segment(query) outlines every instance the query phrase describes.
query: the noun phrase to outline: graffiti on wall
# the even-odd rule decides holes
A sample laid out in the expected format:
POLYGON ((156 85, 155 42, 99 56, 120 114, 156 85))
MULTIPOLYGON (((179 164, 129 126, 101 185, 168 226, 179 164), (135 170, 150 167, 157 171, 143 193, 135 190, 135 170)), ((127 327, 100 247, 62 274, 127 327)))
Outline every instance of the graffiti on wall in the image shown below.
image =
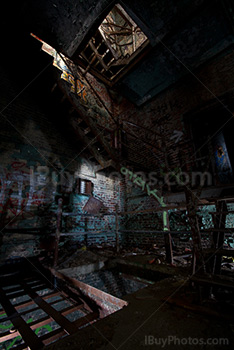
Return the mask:
MULTIPOLYGON (((164 204, 164 199, 157 194, 159 190, 155 189, 151 189, 149 184, 148 184, 139 176, 128 170, 127 168, 123 167, 120 170, 121 173, 126 176, 129 176, 129 179, 135 184, 143 190, 141 191, 147 191, 148 196, 154 196, 161 206, 161 207, 165 208, 166 206, 165 202, 164 204)), ((163 213, 163 229, 164 231, 168 231, 168 227, 167 223, 168 213, 166 210, 163 210, 162 215, 163 213)))
POLYGON ((45 184, 44 184, 40 175, 38 172, 35 175, 34 167, 28 167, 26 160, 18 160, 12 162, 10 166, 7 168, 0 167, 0 215, 6 210, 6 203, 7 205, 8 216, 11 217, 16 216, 21 219, 28 219, 32 217, 34 213, 30 212, 32 207, 36 207, 41 204, 43 204, 46 200, 45 184))

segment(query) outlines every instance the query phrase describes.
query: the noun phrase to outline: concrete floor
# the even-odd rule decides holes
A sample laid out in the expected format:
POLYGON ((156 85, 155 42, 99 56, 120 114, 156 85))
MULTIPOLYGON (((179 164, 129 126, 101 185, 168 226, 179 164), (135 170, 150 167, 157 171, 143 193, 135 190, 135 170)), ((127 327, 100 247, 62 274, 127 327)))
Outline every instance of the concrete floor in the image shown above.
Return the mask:
POLYGON ((145 268, 157 269, 169 273, 169 277, 123 298, 129 302, 128 306, 117 312, 79 331, 75 335, 67 337, 49 346, 48 350, 59 349, 63 350, 67 348, 72 349, 88 350, 105 349, 109 350, 118 349, 161 349, 159 348, 172 349, 230 349, 234 347, 234 321, 228 321, 222 318, 198 313, 168 304, 163 300, 176 293, 182 301, 189 289, 186 279, 187 271, 184 269, 180 269, 167 266, 145 266, 143 257, 138 261, 137 257, 130 257, 127 262, 141 265, 144 264, 145 268), (210 345, 196 343, 202 341, 207 342, 211 337, 216 344, 210 345), (228 345, 218 344, 219 338, 227 338, 228 345), (161 345, 152 344, 157 338, 161 345), (193 343, 192 345, 184 344, 187 342, 193 343))

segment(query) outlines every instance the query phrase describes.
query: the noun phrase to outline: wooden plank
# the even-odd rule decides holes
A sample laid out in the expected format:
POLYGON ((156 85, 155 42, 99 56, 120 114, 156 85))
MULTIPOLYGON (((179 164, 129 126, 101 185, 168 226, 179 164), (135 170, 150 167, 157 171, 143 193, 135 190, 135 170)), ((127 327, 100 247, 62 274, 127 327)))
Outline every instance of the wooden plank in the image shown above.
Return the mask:
POLYGON ((48 314, 63 328, 70 334, 76 333, 77 331, 77 327, 68 320, 43 299, 34 291, 22 281, 23 282, 21 282, 25 290, 28 294, 40 308, 48 314))
POLYGON ((56 340, 67 334, 63 329, 59 328, 55 330, 44 335, 38 338, 46 345, 50 344, 51 342, 56 340))
POLYGON ((81 290, 82 292, 83 293, 87 295, 92 294, 100 298, 105 302, 106 301, 118 306, 121 308, 128 305, 128 301, 127 303, 126 301, 113 296, 96 288, 86 284, 82 282, 70 277, 55 270, 51 268, 50 267, 50 272, 51 270, 52 274, 61 279, 69 283, 75 287, 81 290))
POLYGON ((18 313, 14 307, 8 299, 3 290, 0 287, 0 300, 2 305, 5 310, 8 317, 11 317, 11 321, 14 326, 20 333, 25 342, 32 350, 35 349, 39 349, 43 347, 43 344, 38 338, 28 325, 24 320, 18 313))
POLYGON ((12 333, 11 333, 7 331, 7 332, 2 333, 0 337, 0 343, 3 342, 7 341, 21 335, 19 332, 20 331, 16 331, 12 333))

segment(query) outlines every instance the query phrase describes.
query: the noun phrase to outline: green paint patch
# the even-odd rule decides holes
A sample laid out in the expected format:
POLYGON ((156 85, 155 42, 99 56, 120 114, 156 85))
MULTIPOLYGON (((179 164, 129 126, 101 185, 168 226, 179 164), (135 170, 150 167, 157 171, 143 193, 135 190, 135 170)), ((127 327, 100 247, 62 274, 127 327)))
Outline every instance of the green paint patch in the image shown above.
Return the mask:
MULTIPOLYGON (((49 325, 46 325, 39 327, 35 330, 35 334, 38 335, 39 331, 44 328, 45 329, 49 331, 47 332, 51 332, 53 330, 51 326, 49 325)), ((7 344, 6 350, 10 350, 18 340, 21 340, 22 338, 21 336, 17 336, 8 346, 7 344)), ((10 330, 13 326, 13 324, 11 323, 7 325, 0 324, 0 330, 5 330, 9 329, 10 330)), ((30 323, 34 321, 32 320, 34 319, 30 318, 25 322, 30 323)), ((1 315, 1 317, 5 317, 7 316, 5 312, 4 314, 1 315)), ((1 319, 0 317, 0 321, 1 323, 1 319)))

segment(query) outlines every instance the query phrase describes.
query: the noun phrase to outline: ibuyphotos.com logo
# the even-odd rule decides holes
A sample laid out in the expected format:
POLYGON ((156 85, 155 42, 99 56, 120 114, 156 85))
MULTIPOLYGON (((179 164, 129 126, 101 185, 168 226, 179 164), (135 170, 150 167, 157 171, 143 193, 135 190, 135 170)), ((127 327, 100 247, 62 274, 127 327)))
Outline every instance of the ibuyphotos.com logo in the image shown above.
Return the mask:
POLYGON ((144 346, 156 346, 159 348, 164 348, 170 346, 194 346, 198 345, 199 346, 203 346, 207 345, 210 346, 214 346, 218 345, 225 346, 229 345, 229 339, 225 338, 194 338, 190 337, 186 338, 180 338, 176 336, 172 335, 167 336, 169 337, 163 338, 159 338, 155 337, 152 335, 146 335, 144 341, 144 346))

